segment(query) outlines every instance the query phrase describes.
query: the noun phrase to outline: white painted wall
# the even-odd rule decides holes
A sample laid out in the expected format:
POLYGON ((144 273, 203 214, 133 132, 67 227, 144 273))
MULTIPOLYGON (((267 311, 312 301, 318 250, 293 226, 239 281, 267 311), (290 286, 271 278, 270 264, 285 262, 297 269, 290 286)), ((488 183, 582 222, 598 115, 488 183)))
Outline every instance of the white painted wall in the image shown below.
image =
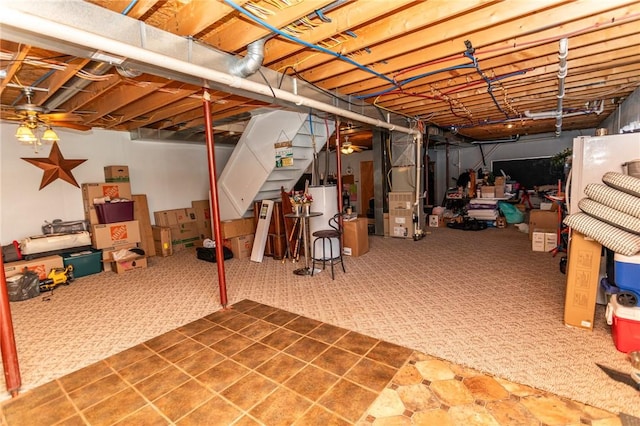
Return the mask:
MULTIPOLYGON (((71 171, 78 184, 104 182, 104 165, 125 165, 129 166, 132 194, 147 194, 151 220, 153 224, 153 211, 177 208, 190 207, 191 201, 208 198, 209 178, 205 145, 183 143, 130 140, 129 133, 94 129, 88 132, 66 131, 57 127, 56 131, 60 137, 59 147, 65 159, 88 159, 71 171)), ((21 159, 25 158, 48 157, 51 146, 45 146, 38 154, 30 147, 20 145, 14 136, 17 125, 0 121, 0 243, 4 245, 16 240, 41 233, 41 226, 47 219, 77 220, 84 218, 81 189, 59 179, 39 191, 43 170, 21 159)), ((228 146, 220 146, 215 149, 216 173, 220 174, 233 149, 228 146)))

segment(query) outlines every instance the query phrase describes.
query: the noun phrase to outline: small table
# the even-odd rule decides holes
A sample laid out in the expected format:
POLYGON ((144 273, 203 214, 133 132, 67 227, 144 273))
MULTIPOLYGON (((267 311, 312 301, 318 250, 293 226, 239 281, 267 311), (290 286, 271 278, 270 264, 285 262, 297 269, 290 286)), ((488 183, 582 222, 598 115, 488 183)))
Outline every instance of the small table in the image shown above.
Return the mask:
POLYGON ((309 234, 308 229, 309 225, 308 218, 321 216, 324 214, 320 212, 311 212, 304 212, 299 214, 293 213, 286 214, 283 216, 290 218, 297 218, 301 219, 301 223, 303 236, 304 256, 305 260, 305 267, 294 270, 294 274, 299 275, 311 275, 311 270, 309 267, 309 234))

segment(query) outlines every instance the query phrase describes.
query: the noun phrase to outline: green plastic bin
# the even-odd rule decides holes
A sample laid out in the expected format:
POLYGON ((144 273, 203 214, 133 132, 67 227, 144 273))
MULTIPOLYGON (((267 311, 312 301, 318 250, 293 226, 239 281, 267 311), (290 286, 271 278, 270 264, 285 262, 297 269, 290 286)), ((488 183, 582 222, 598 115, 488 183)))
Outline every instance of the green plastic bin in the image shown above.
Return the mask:
POLYGON ((102 250, 91 249, 75 253, 71 253, 63 255, 63 263, 65 267, 72 263, 74 269, 73 272, 75 278, 81 277, 102 272, 102 250))

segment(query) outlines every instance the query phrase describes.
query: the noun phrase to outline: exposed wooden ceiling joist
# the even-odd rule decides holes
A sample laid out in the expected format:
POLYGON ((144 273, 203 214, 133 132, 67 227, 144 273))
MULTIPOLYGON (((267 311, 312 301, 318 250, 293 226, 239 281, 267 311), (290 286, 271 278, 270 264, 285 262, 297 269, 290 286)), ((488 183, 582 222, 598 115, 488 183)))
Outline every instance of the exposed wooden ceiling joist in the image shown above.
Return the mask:
MULTIPOLYGON (((598 1, 540 0, 529 2, 514 0, 425 1, 307 0, 288 2, 281 0, 140 0, 134 3, 129 0, 70 0, 59 5, 70 24, 80 19, 76 6, 89 3, 112 12, 108 23, 92 22, 112 29, 127 28, 131 32, 133 19, 166 32, 215 48, 232 58, 244 55, 248 44, 265 38, 264 78, 256 74, 255 79, 275 87, 293 91, 292 81, 283 82, 282 72, 317 85, 317 93, 338 95, 344 108, 358 108, 345 102, 376 104, 380 112, 370 109, 379 119, 388 114, 447 129, 455 127, 459 135, 474 139, 505 138, 517 133, 553 133, 554 120, 528 120, 524 111, 553 111, 557 104, 558 39, 565 37, 570 41, 564 107, 566 111, 584 110, 586 114, 566 118, 562 123, 565 129, 594 127, 639 85, 640 57, 640 1, 616 0, 598 1), (314 49, 273 33, 234 8, 232 4, 261 15, 267 23, 319 48, 314 49), (594 103, 605 100, 601 114, 588 113, 594 103), (470 41, 474 55, 462 55, 469 48, 464 41, 470 41), (519 121, 518 129, 505 124, 519 121)), ((114 68, 79 86, 77 73, 97 65, 87 56, 77 57, 78 49, 53 49, 23 40, 0 40, 0 69, 7 73, 0 82, 2 117, 8 117, 14 106, 24 102, 21 86, 37 88, 32 100, 42 107, 62 98, 55 111, 77 112, 84 124, 125 131, 143 128, 161 130, 193 128, 195 135, 204 124, 200 96, 202 89, 196 82, 177 82, 160 75, 143 74, 135 78, 123 77, 114 68)), ((245 115, 254 108, 279 107, 266 96, 259 98, 216 86, 213 119, 224 121, 245 115)), ((15 0, 6 0, 2 6, 19 3, 15 0)))

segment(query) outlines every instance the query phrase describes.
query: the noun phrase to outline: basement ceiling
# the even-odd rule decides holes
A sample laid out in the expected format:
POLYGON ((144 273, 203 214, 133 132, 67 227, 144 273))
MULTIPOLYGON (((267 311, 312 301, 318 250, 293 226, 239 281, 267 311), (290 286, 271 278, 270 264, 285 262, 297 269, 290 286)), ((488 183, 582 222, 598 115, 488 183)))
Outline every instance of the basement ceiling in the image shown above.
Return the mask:
MULTIPOLYGON (((214 69, 225 72, 230 64, 247 55, 247 47, 258 40, 265 40, 262 69, 247 78, 273 89, 307 91, 305 95, 366 116, 412 128, 432 129, 468 140, 495 140, 557 131, 558 111, 562 111, 561 131, 596 128, 640 84, 640 2, 613 0, 566 1, 548 0, 463 1, 285 0, 104 0, 41 2, 1 1, 0 9, 15 9, 72 27, 90 28, 103 37, 142 39, 137 45, 169 56, 181 54, 205 64, 210 54, 214 69), (146 39, 137 20, 170 36, 165 44, 146 39), (566 73, 561 72, 560 39, 567 39, 566 73), (191 48, 200 49, 196 59, 190 57, 191 48), (46 11, 55 3, 56 13, 46 11)), ((268 94, 256 96, 228 85, 212 85, 176 72, 164 72, 141 61, 93 49, 90 43, 68 42, 50 35, 45 24, 26 28, 3 21, 0 63, 2 119, 11 119, 19 106, 27 103, 23 88, 33 88, 31 103, 57 115, 49 116, 52 125, 78 129, 99 128, 133 132, 140 135, 174 134, 185 140, 204 140, 203 85, 207 85, 212 96, 212 118, 219 142, 236 133, 252 114, 267 108, 296 108, 268 94)), ((348 120, 350 141, 361 146, 371 140, 370 127, 348 120)))

